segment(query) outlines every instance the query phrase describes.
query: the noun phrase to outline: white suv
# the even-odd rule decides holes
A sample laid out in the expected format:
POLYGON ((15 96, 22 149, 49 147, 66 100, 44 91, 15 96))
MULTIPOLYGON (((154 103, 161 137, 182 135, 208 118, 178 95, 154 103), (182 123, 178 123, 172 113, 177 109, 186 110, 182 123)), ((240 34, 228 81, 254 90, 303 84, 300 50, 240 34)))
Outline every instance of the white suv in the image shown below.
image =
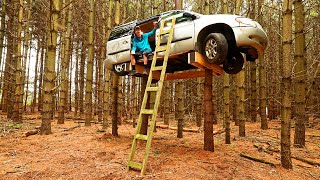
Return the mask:
MULTIPOLYGON (((176 22, 167 69, 167 73, 192 69, 198 68, 188 63, 188 53, 196 51, 202 54, 208 63, 213 64, 222 65, 225 72, 231 74, 236 74, 242 69, 244 61, 241 52, 246 54, 247 61, 253 61, 257 59, 259 55, 262 55, 267 45, 267 38, 266 34, 259 23, 250 19, 236 15, 219 14, 215 15, 203 15, 188 11, 176 10, 163 13, 159 15, 153 16, 143 20, 135 21, 115 27, 111 33, 107 45, 107 51, 108 55, 105 63, 107 68, 114 71, 117 75, 122 76, 128 74, 130 63, 130 55, 133 30, 135 26, 139 25, 143 32, 147 32, 153 30, 153 22, 163 20, 168 23, 174 17, 176 17, 176 22)), ((156 41, 156 37, 150 37, 149 42, 152 49, 154 50, 156 41)), ((166 44, 166 40, 168 36, 164 36, 161 40, 160 44, 166 44)), ((164 52, 158 54, 159 57, 164 56, 164 52)), ((159 29, 157 29, 156 34, 159 34, 159 29)))

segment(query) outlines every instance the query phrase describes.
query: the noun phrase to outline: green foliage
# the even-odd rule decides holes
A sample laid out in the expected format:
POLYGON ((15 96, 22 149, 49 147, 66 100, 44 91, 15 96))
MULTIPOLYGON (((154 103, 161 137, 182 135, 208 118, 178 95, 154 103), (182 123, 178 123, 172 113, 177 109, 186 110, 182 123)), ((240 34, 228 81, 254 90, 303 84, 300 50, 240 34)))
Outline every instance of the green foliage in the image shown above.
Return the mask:
POLYGON ((318 17, 319 15, 317 11, 313 9, 311 10, 310 11, 310 16, 314 17, 318 17))
POLYGON ((9 123, 7 126, 7 128, 12 129, 20 129, 22 126, 22 124, 16 123, 9 123))

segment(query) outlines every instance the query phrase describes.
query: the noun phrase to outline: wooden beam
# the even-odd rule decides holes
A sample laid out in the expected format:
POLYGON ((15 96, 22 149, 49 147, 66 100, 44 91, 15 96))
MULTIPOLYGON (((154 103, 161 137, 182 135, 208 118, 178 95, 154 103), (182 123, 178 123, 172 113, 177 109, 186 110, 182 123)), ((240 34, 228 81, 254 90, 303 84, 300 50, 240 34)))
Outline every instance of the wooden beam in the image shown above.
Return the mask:
POLYGON ((189 64, 190 64, 201 69, 211 69, 215 74, 216 75, 221 75, 225 72, 223 72, 223 68, 220 66, 215 64, 211 64, 206 61, 204 56, 201 54, 197 52, 190 52, 188 56, 188 60, 189 64))
POLYGON ((169 80, 184 79, 188 79, 195 78, 204 77, 204 70, 197 70, 195 71, 183 71, 171 74, 166 74, 165 80, 169 80))

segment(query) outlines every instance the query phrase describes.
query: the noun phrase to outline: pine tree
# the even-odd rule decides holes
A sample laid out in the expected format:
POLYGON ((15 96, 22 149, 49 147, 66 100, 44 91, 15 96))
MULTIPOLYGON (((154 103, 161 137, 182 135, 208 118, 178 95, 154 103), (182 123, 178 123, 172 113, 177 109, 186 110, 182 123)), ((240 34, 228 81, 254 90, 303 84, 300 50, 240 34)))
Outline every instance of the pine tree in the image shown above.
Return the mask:
POLYGON ((48 12, 49 18, 48 28, 50 29, 50 32, 47 38, 47 57, 45 62, 44 75, 44 79, 43 90, 44 94, 43 101, 42 122, 40 130, 41 135, 42 134, 51 134, 51 121, 53 117, 53 106, 54 98, 53 94, 55 91, 55 67, 56 49, 57 43, 58 21, 58 15, 60 11, 60 1, 58 0, 53 0, 51 1, 50 2, 50 11, 48 12))
POLYGON ((291 153, 290 146, 290 139, 291 117, 291 96, 292 90, 291 92, 292 76, 291 52, 292 36, 291 38, 292 30, 292 0, 284 0, 283 3, 282 15, 283 15, 282 21, 283 23, 282 35, 283 41, 282 49, 283 55, 282 53, 283 58, 282 65, 282 73, 281 90, 282 94, 281 107, 281 160, 282 167, 288 169, 292 169, 291 153))

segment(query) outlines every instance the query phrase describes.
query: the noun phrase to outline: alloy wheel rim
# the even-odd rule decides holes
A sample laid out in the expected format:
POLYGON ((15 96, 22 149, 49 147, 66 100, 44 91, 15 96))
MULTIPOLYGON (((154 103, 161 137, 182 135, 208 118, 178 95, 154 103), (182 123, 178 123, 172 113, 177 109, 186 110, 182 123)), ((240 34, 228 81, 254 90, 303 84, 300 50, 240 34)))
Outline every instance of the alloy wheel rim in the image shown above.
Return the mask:
POLYGON ((217 49, 218 45, 216 41, 212 38, 213 39, 209 39, 206 43, 205 49, 206 55, 209 59, 212 59, 216 57, 217 53, 217 49))

